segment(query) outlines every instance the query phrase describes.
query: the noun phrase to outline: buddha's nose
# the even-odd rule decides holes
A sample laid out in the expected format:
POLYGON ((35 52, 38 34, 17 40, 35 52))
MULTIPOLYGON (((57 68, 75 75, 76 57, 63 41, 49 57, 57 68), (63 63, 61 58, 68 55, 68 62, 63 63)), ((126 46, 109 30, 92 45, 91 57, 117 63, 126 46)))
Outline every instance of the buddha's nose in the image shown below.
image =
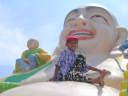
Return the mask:
POLYGON ((85 19, 81 14, 76 20, 75 24, 77 25, 75 26, 86 26, 87 24, 86 20, 85 19))

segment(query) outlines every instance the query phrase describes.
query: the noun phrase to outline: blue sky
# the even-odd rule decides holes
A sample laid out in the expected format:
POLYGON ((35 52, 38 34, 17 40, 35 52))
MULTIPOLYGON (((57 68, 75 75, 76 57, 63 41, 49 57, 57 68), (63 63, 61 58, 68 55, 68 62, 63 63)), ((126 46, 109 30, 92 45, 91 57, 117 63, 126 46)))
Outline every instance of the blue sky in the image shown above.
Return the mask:
POLYGON ((13 68, 14 70, 15 62, 16 58, 19 58, 22 52, 22 51, 26 49, 26 43, 29 38, 36 38, 40 43, 40 47, 41 47, 49 52, 51 55, 53 51, 56 46, 57 46, 59 35, 63 27, 63 22, 65 17, 68 12, 77 7, 85 5, 89 3, 96 3, 105 6, 109 11, 113 13, 113 14, 117 19, 120 25, 123 26, 127 27, 128 25, 127 21, 128 15, 128 1, 126 0, 0 0, 0 77, 8 76, 8 75, 12 74, 13 68))

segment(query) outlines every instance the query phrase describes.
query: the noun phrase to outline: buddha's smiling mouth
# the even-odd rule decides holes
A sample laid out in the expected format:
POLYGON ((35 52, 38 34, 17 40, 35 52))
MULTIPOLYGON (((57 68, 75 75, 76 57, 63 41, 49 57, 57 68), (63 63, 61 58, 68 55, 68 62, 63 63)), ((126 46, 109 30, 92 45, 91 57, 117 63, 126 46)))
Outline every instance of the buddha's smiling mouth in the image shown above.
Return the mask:
POLYGON ((69 32, 68 36, 75 36, 79 38, 79 40, 85 40, 90 39, 94 37, 96 33, 92 31, 84 29, 80 30, 73 30, 69 32))

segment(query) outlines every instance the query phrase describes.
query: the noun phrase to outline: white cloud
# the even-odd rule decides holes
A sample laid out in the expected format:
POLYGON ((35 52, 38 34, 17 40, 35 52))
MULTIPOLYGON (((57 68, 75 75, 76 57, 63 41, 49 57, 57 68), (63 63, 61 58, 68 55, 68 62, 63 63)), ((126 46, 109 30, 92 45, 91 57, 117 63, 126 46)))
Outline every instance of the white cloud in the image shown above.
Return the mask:
POLYGON ((61 30, 59 26, 59 24, 51 23, 47 23, 49 24, 45 24, 39 27, 41 28, 37 29, 39 30, 37 34, 38 39, 42 48, 47 50, 51 55, 53 51, 57 45, 59 38, 59 37, 61 30))
POLYGON ((117 11, 118 9, 118 14, 122 16, 123 17, 128 17, 128 4, 125 2, 121 2, 123 3, 119 4, 118 8, 117 11))
POLYGON ((1 52, 0 59, 1 63, 0 64, 4 64, 4 65, 12 63, 11 64, 13 63, 11 62, 15 62, 15 59, 19 57, 20 57, 20 56, 22 52, 26 47, 25 44, 26 46, 26 42, 27 38, 23 32, 19 29, 18 28, 16 29, 12 29, 14 30, 10 29, 0 28, 0 37, 1 35, 0 42, 0 54, 1 52))

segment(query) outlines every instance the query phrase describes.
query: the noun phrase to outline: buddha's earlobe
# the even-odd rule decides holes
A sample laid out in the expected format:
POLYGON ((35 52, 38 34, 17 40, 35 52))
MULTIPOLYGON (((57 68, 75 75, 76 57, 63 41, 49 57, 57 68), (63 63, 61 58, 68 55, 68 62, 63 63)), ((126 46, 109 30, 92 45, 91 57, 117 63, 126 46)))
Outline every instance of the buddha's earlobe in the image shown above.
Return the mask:
POLYGON ((128 30, 126 28, 122 27, 117 27, 116 29, 118 33, 117 42, 116 44, 117 46, 124 42, 126 39, 127 41, 128 35, 128 30))

